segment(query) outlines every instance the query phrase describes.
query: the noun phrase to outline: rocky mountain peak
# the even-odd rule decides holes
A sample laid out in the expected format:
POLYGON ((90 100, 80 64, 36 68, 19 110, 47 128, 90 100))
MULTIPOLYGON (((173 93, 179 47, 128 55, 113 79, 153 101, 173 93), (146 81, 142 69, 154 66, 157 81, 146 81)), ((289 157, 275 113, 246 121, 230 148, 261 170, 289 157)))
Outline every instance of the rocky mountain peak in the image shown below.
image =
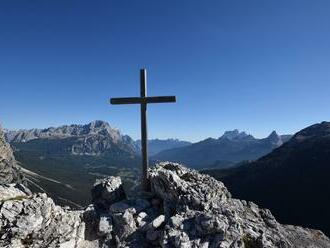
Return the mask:
POLYGON ((268 137, 269 138, 275 138, 275 139, 279 138, 279 136, 275 130, 273 130, 268 137))
POLYGON ((84 125, 71 124, 73 125, 65 125, 57 127, 51 127, 43 129, 17 130, 19 131, 8 131, 6 134, 8 142, 27 142, 31 140, 42 138, 53 138, 58 139, 72 137, 91 135, 99 134, 102 135, 108 135, 112 138, 117 141, 120 137, 120 132, 116 129, 111 128, 109 123, 103 121, 97 120, 84 125))
POLYGON ((66 152, 76 155, 99 155, 108 152, 114 151, 115 149, 133 154, 135 154, 137 148, 133 141, 130 137, 121 134, 118 129, 113 128, 105 121, 97 120, 84 125, 79 125, 75 124, 71 125, 65 125, 57 127, 51 127, 43 129, 37 129, 13 131, 8 131, 6 134, 7 140, 15 146, 15 144, 26 143, 33 141, 36 143, 40 141, 48 144, 47 152, 54 153, 58 152, 59 147, 66 152), (58 146, 57 144, 62 142, 64 145, 58 146), (53 141, 54 146, 51 145, 53 141))
POLYGON ((90 122, 88 125, 94 128, 106 127, 110 127, 109 123, 101 120, 97 120, 90 122))
POLYGON ((95 120, 85 125, 82 125, 82 128, 86 130, 88 134, 89 133, 98 133, 106 131, 108 133, 116 132, 117 130, 111 128, 110 124, 107 122, 99 120, 95 120))
POLYGON ((277 134, 277 133, 275 130, 271 132, 271 133, 266 139, 271 143, 278 146, 282 145, 283 143, 281 136, 277 134))
POLYGON ((1 233, 0 246, 9 248, 20 247, 64 247, 68 248, 81 247, 141 247, 141 243, 145 247, 240 247, 244 248, 253 247, 281 247, 285 248, 294 247, 329 247, 330 240, 320 231, 279 224, 269 210, 260 208, 254 203, 232 198, 226 187, 220 182, 211 177, 186 168, 178 164, 165 162, 159 164, 150 170, 150 185, 151 191, 147 193, 137 191, 134 197, 127 199, 119 177, 111 177, 100 180, 93 186, 93 204, 83 211, 72 211, 55 205, 53 201, 44 194, 37 194, 31 195, 16 185, 0 186, 0 221, 1 233), (1 197, 4 192, 12 192, 13 197, 7 194, 6 198, 1 197))
POLYGON ((237 129, 235 129, 231 131, 226 131, 219 139, 237 140, 241 140, 247 138, 253 138, 253 136, 249 135, 245 132, 243 131, 241 132, 237 129))

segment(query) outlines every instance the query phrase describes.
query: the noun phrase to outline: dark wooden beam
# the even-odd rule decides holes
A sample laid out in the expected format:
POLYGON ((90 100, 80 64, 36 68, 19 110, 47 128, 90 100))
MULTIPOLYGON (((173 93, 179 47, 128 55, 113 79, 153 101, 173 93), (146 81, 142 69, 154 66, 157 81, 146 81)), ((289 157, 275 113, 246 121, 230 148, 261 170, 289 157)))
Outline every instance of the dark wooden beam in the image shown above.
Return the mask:
MULTIPOLYGON (((147 104, 148 103, 144 102, 140 105, 141 109, 141 140, 142 162, 142 180, 141 184, 142 188, 144 191, 148 191, 148 177, 149 179, 148 170, 149 166, 148 151, 148 145, 147 124, 147 104)), ((147 74, 145 69, 141 69, 140 72, 140 99, 141 99, 145 100, 147 96, 147 74)))
POLYGON ((114 105, 121 104, 141 104, 156 103, 175 102, 176 102, 176 97, 174 96, 157 96, 153 97, 135 97, 117 98, 112 98, 110 99, 110 103, 114 105))
POLYGON ((172 102, 176 102, 176 97, 174 96, 157 96, 153 97, 146 97, 145 100, 146 98, 146 103, 161 103, 172 102))

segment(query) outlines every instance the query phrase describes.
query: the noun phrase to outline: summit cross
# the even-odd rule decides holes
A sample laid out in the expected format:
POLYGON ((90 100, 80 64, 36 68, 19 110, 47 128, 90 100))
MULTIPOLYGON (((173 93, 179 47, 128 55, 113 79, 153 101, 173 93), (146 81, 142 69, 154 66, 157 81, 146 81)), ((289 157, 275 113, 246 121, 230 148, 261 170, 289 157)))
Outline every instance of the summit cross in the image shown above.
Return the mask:
POLYGON ((120 104, 140 104, 141 108, 141 135, 142 169, 142 180, 141 185, 144 191, 148 191, 148 169, 149 165, 148 152, 148 147, 147 124, 147 104, 152 103, 159 103, 176 102, 176 96, 161 96, 147 97, 147 74, 146 69, 140 69, 140 97, 111 98, 110 103, 115 105, 120 104))

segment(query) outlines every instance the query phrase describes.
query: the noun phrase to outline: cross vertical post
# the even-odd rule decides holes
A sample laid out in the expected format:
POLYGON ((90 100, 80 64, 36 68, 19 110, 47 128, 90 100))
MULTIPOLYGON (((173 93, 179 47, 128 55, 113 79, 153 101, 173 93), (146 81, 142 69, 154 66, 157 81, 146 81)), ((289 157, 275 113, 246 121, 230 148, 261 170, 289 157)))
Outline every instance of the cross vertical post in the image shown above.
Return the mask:
POLYGON ((144 191, 149 191, 148 172, 149 163, 148 156, 148 147, 147 124, 147 104, 154 103, 163 103, 176 102, 176 96, 161 96, 147 97, 147 74, 146 69, 140 69, 140 97, 133 97, 115 98, 111 98, 110 103, 115 105, 120 104, 140 104, 141 110, 141 142, 142 164, 142 177, 141 186, 144 191))
MULTIPOLYGON (((148 185, 148 169, 149 165, 148 154, 148 145, 147 124, 147 103, 141 103, 141 138, 142 160, 142 188, 147 191, 148 185)), ((147 79, 146 70, 141 68, 140 73, 140 97, 144 99, 147 95, 147 79)))

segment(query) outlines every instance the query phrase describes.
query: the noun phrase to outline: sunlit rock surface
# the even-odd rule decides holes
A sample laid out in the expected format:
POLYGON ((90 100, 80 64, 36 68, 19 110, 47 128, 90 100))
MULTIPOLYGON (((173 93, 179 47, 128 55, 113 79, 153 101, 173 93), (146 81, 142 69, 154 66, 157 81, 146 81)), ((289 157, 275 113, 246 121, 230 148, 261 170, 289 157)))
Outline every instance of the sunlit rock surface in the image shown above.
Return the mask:
POLYGON ((83 211, 72 211, 55 205, 53 201, 44 194, 36 194, 32 195, 22 189, 22 193, 17 192, 18 188, 11 189, 14 185, 0 187, 0 196, 5 192, 14 192, 12 197, 8 196, 1 200, 0 209, 1 216, 0 247, 60 247, 64 248, 85 247, 221 247, 324 247, 330 247, 330 240, 320 231, 279 224, 269 210, 259 208, 256 204, 242 200, 233 199, 224 185, 211 177, 172 163, 161 163, 150 170, 150 181, 151 193, 136 192, 135 198, 127 199, 122 191, 120 178, 115 177, 107 178, 96 183, 93 192, 93 200, 102 207, 91 205, 83 211))
POLYGON ((0 183, 11 183, 20 182, 22 178, 20 177, 22 177, 19 171, 20 170, 15 159, 13 155, 13 152, 9 144, 6 142, 3 131, 0 126, 0 183))

